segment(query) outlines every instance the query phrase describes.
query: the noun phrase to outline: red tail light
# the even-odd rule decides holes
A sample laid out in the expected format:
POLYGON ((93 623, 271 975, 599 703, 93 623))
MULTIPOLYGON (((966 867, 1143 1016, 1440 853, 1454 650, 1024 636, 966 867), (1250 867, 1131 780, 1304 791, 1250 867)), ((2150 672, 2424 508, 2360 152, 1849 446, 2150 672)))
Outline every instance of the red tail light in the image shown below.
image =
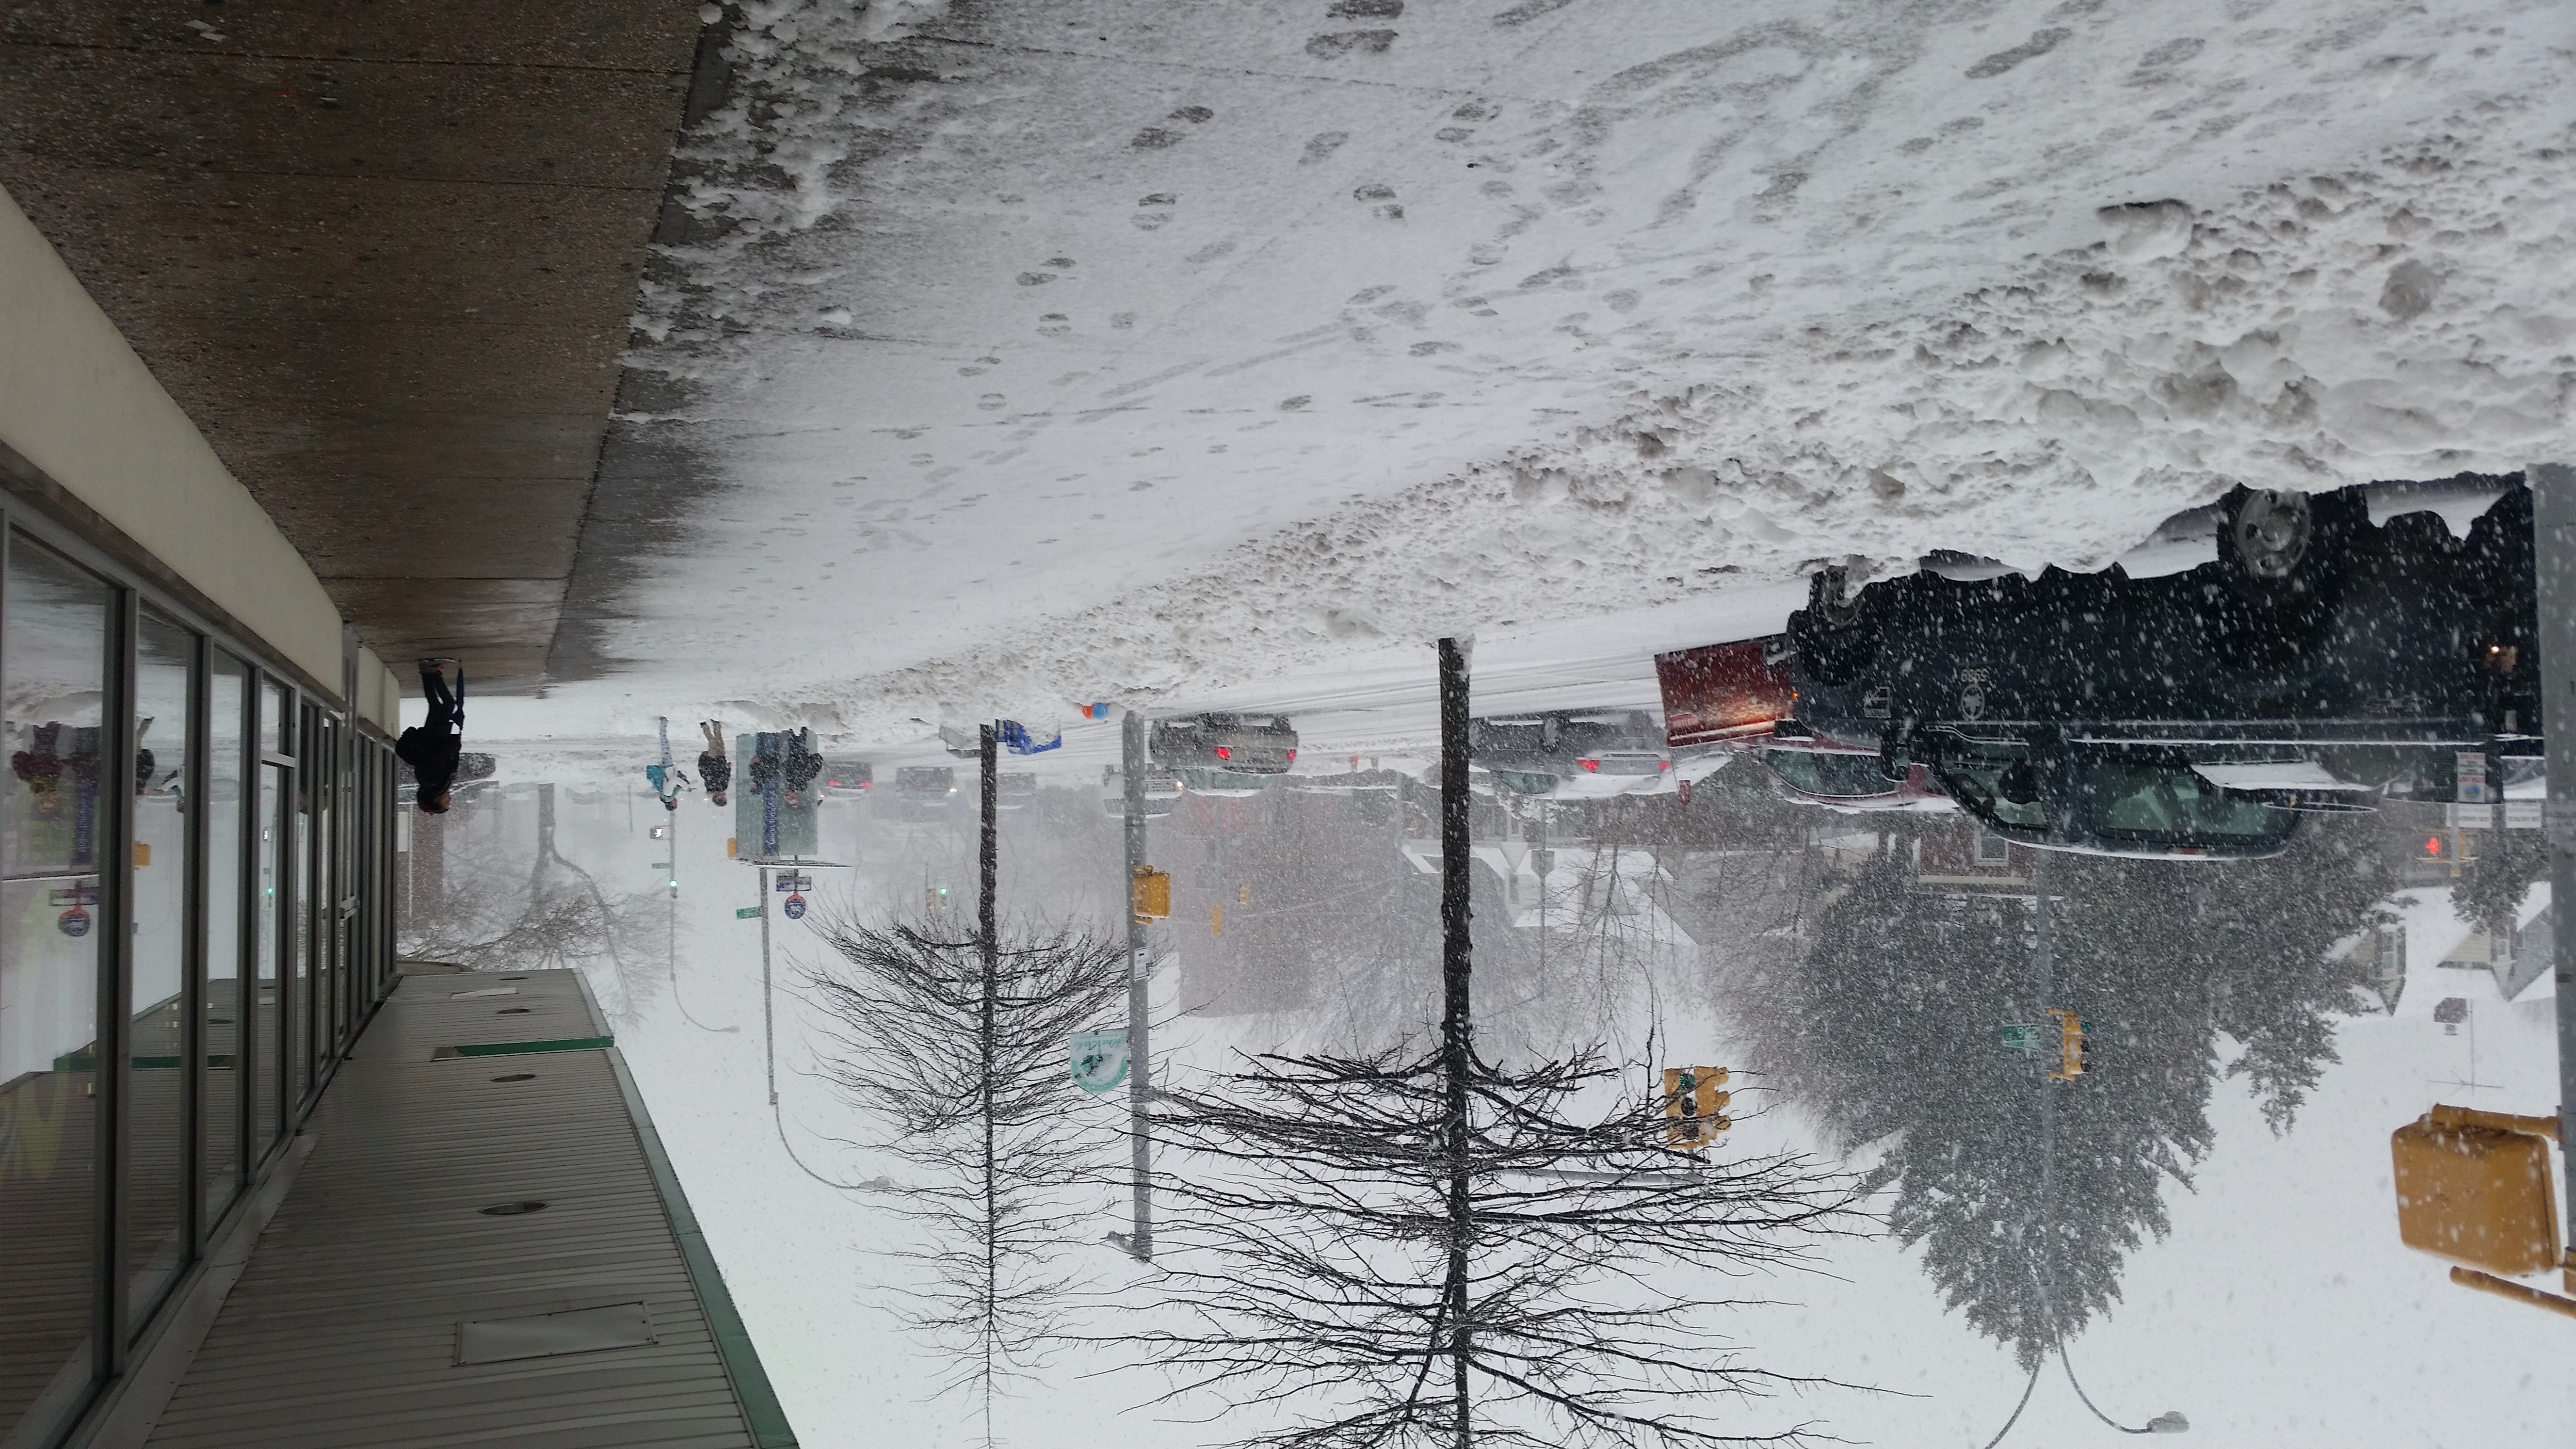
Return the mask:
POLYGON ((1671 768, 1671 761, 1667 759, 1662 759, 1658 761, 1659 773, 1667 771, 1671 768))
POLYGON ((1295 761, 1297 753, 1293 748, 1286 752, 1287 761, 1291 763, 1295 761))
POLYGON ((1220 745, 1214 747, 1213 751, 1216 757, 1222 760, 1231 760, 1231 751, 1229 747, 1220 745))
POLYGON ((1577 759, 1577 765, 1587 772, 1597 772, 1600 764, 1599 759, 1577 759))

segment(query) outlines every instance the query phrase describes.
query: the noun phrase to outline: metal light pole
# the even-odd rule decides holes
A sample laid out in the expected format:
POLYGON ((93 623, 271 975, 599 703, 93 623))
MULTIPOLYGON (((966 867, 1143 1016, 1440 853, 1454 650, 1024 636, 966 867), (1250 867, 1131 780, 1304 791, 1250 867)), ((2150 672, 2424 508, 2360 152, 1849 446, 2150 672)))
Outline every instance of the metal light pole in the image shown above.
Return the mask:
POLYGON ((778 1099, 775 1083, 774 1020, 771 985, 771 930, 767 904, 770 891, 770 868, 764 865, 757 868, 758 910, 761 934, 765 1066, 769 1104, 776 1106, 778 1099))
MULTIPOLYGON (((2542 705, 2547 792, 2544 813, 2556 925, 2553 970, 2558 1043, 2562 1137, 2569 1112, 2576 1109, 2576 912, 2570 909, 2576 902, 2576 467, 2553 463, 2530 466, 2526 476, 2533 493, 2542 705)), ((2567 1241, 2576 1242, 2576 1154, 2561 1153, 2568 1172, 2562 1199, 2568 1214, 2567 1241)), ((2569 1274, 2576 1279, 2576 1261, 2570 1261, 2569 1274)))
POLYGON ((1145 921, 1135 908, 1135 880, 1146 868, 1147 834, 1144 787, 1147 751, 1144 719, 1132 711, 1125 715, 1122 724, 1125 871, 1122 889, 1127 914, 1128 986, 1128 1026, 1132 1200, 1132 1228, 1127 1250, 1141 1262, 1152 1257, 1152 1232, 1148 1106, 1150 1098, 1149 982, 1150 964, 1145 921))

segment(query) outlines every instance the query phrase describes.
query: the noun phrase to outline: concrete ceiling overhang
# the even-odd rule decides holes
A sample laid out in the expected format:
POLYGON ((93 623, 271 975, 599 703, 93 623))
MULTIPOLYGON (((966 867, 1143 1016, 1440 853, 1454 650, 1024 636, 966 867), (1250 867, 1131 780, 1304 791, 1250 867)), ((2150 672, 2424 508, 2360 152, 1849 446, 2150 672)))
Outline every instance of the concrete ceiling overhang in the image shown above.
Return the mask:
POLYGON ((720 47, 687 0, 313 0, 256 6, 203 0, 13 3, 0 21, 0 178, 176 400, 307 559, 361 636, 392 662, 434 652, 465 658, 480 685, 526 688, 540 683, 570 577, 643 267, 663 204, 675 136, 721 92, 720 47))

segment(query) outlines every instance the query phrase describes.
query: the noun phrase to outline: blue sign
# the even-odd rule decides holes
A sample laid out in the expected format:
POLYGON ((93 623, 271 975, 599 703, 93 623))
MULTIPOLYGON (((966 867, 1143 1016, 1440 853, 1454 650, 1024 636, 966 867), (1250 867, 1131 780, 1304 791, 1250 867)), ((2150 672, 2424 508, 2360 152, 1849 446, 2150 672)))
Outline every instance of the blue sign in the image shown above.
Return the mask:
POLYGON ((783 906, 783 913, 789 920, 802 919, 806 912, 806 900, 801 894, 791 894, 783 906))
POLYGON ((92 917, 88 911, 77 905, 63 912, 58 918, 58 929, 67 936, 75 938, 85 937, 91 929, 92 917))

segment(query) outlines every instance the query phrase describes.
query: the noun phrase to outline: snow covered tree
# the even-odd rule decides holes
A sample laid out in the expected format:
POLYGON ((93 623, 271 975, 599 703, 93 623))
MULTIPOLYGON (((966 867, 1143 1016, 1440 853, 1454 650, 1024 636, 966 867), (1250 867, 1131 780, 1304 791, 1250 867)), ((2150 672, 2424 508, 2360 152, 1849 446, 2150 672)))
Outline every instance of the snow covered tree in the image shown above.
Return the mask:
POLYGON ((1101 1167, 1116 1133, 1107 1121, 1087 1126, 1075 1113, 1079 1094, 1067 1077, 1067 1038, 1100 1025, 1125 1000, 1125 946, 1064 927, 1021 926, 1000 937, 960 933, 944 920, 915 918, 873 923, 843 918, 822 921, 817 932, 840 964, 808 975, 834 1044, 821 1058, 824 1078, 883 1128, 882 1147, 912 1170, 893 1209, 921 1229, 924 1245, 909 1252, 927 1271, 907 1318, 950 1356, 955 1371, 943 1385, 977 1395, 989 1434, 993 1396, 1010 1378, 1042 1361, 1068 1277, 1053 1264, 1057 1251, 1074 1237, 1082 1206, 1067 1194, 1101 1167))

